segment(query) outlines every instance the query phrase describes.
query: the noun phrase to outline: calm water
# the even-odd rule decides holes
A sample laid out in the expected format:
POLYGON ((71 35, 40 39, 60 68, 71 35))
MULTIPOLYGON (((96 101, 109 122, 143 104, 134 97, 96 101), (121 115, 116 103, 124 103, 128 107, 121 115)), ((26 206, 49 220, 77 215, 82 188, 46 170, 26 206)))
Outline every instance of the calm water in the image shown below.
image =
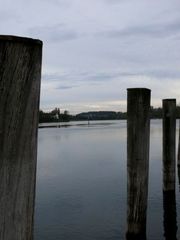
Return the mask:
MULTIPOLYGON (((35 233, 35 240, 118 240, 125 239, 126 225, 126 129, 126 121, 106 121, 102 122, 94 122, 91 126, 76 125, 66 128, 59 128, 39 129, 38 160, 36 200, 35 233)), ((164 239, 163 234, 164 230, 163 223, 163 205, 162 182, 162 129, 160 120, 151 120, 151 127, 149 194, 148 205, 147 240, 159 240, 164 239)), ((180 222, 180 196, 177 176, 176 206, 177 220, 177 226, 180 222)), ((178 229, 177 239, 180 239, 180 232, 178 229)))

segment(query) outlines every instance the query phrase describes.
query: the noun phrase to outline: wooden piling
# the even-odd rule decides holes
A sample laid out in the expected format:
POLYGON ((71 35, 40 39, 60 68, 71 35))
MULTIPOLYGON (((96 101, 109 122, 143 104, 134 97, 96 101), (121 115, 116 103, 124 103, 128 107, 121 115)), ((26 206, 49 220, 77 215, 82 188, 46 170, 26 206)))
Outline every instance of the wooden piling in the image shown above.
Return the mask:
POLYGON ((37 134, 38 118, 39 104, 40 86, 41 70, 42 48, 42 42, 38 40, 13 36, 0 36, 0 240, 33 240, 33 220, 34 210, 35 188, 37 153, 37 134))
POLYGON ((164 234, 165 240, 177 240, 177 236, 176 238, 177 232, 177 223, 176 202, 176 195, 174 190, 170 191, 164 191, 163 194, 163 200, 164 218, 164 234))
POLYGON ((178 163, 177 164, 179 169, 180 167, 180 118, 179 120, 179 135, 178 148, 178 158, 177 156, 178 163))
POLYGON ((164 99, 163 102, 163 191, 175 191, 175 185, 176 165, 176 100, 174 99, 164 99))
POLYGON ((127 230, 126 239, 142 239, 146 239, 146 216, 147 208, 148 186, 149 159, 149 149, 150 127, 150 104, 151 92, 149 89, 141 88, 136 88, 134 89, 128 89, 127 116, 127 172, 128 176, 127 183, 127 230))

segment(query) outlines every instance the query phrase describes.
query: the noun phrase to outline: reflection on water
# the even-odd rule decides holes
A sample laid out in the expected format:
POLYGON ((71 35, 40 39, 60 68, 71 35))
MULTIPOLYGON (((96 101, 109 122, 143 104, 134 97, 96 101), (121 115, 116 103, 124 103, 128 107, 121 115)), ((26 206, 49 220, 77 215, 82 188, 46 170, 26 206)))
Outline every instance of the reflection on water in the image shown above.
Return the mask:
POLYGON ((66 122, 59 122, 45 123, 41 123, 39 124, 39 128, 61 128, 65 127, 63 128, 72 127, 88 127, 86 126, 90 127, 101 126, 112 125, 118 123, 115 121, 111 121, 108 120, 104 121, 82 121, 66 122))
POLYGON ((176 233, 177 235, 177 229, 176 212, 176 196, 175 191, 171 190, 173 191, 164 191, 163 194, 163 199, 164 217, 164 236, 166 240, 177 240, 176 233))
POLYGON ((179 186, 179 193, 180 191, 180 166, 178 166, 178 174, 179 186))
POLYGON ((127 233, 126 236, 126 240, 147 240, 147 239, 146 235, 145 230, 143 234, 137 234, 127 233))
MULTIPOLYGON (((124 240, 126 233, 126 188, 127 184, 126 155, 126 121, 113 121, 112 125, 96 125, 92 127, 84 126, 72 126, 68 128, 52 128, 39 130, 37 182, 36 203, 35 230, 35 240, 124 240)), ((164 231, 163 226, 163 205, 162 182, 162 140, 161 121, 157 120, 152 120, 151 125, 150 161, 149 192, 147 218, 147 240, 163 240, 164 231)), ((178 191, 177 198, 177 218, 177 225, 180 225, 180 200, 178 191)), ((179 228, 177 234, 177 239, 180 239, 179 228)))

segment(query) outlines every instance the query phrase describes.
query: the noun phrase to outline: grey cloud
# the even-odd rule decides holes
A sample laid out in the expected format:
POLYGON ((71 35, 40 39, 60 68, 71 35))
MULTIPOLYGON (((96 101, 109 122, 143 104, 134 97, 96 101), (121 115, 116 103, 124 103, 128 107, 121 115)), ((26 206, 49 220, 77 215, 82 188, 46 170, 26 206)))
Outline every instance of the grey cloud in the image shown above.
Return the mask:
POLYGON ((42 77, 42 82, 60 82, 64 84, 59 86, 55 88, 58 89, 68 89, 80 86, 78 85, 72 84, 74 83, 78 83, 82 85, 93 85, 97 83, 100 84, 100 83, 104 83, 104 81, 110 81, 116 77, 120 76, 119 75, 118 73, 113 73, 115 72, 109 73, 103 73, 96 72, 98 73, 86 72, 81 72, 77 73, 70 72, 66 73, 59 73, 43 74, 42 77))
POLYGON ((180 79, 180 71, 176 70, 171 70, 172 69, 168 70, 156 70, 147 72, 147 75, 158 78, 159 79, 180 79))
POLYGON ((52 4, 56 6, 60 6, 61 8, 64 7, 69 7, 70 3, 70 1, 68 0, 49 0, 51 1, 47 0, 31 0, 31 3, 33 1, 37 3, 37 2, 41 2, 39 3, 44 4, 44 2, 48 3, 49 5, 53 5, 52 4))
POLYGON ((44 1, 53 3, 54 4, 60 4, 64 5, 66 2, 63 0, 50 0, 52 1, 46 0, 40 0, 38 1, 44 2, 44 1))
POLYGON ((47 26, 43 26, 31 28, 29 29, 29 33, 34 36, 37 36, 42 39, 51 41, 52 42, 66 41, 73 40, 78 38, 78 36, 77 32, 71 29, 69 29, 63 24, 56 24, 58 25, 47 26))
POLYGON ((75 78, 76 77, 78 76, 72 73, 73 72, 69 72, 67 73, 55 73, 47 74, 43 73, 42 76, 42 80, 48 82, 48 81, 50 82, 65 81, 69 81, 75 78))
POLYGON ((145 37, 156 38, 167 37, 172 36, 176 34, 180 34, 180 21, 178 18, 178 20, 173 22, 167 23, 156 24, 150 25, 146 25, 130 27, 122 30, 116 30, 104 31, 100 33, 96 34, 99 35, 111 38, 133 37, 145 37))
POLYGON ((119 4, 123 2, 127 2, 127 0, 101 0, 104 2, 108 4, 119 4))
MULTIPOLYGON (((104 72, 98 72, 94 73, 90 72, 86 72, 82 73, 83 72, 76 73, 70 72, 61 74, 59 73, 47 74, 43 74, 42 79, 49 82, 52 81, 56 81, 83 82, 90 82, 88 83, 95 82, 103 82, 110 81, 117 78, 122 77, 143 76, 153 77, 161 79, 163 78, 166 79, 166 78, 171 79, 176 79, 180 78, 180 71, 175 69, 162 69, 160 68, 155 70, 147 69, 135 71, 131 70, 132 71, 113 71, 108 73, 104 72)), ((67 87, 66 85, 64 86, 63 84, 62 88, 67 87)), ((75 85, 71 86, 74 87, 78 87, 75 85)))
POLYGON ((42 76, 43 81, 50 82, 57 82, 61 83, 60 85, 55 87, 55 89, 65 90, 74 88, 80 86, 86 86, 90 85, 103 84, 106 82, 111 82, 112 80, 121 79, 121 80, 126 79, 130 77, 137 77, 141 76, 146 77, 158 79, 162 79, 163 81, 171 79, 180 79, 180 71, 175 69, 159 69, 161 68, 153 70, 149 69, 140 70, 136 71, 130 70, 132 71, 113 71, 109 73, 101 72, 93 73, 89 72, 83 73, 76 73, 71 72, 64 74, 57 73, 49 74, 43 74, 43 78, 42 76), (73 84, 76 83, 78 84, 73 84))
POLYGON ((11 20, 18 22, 20 20, 20 16, 15 13, 14 13, 7 11, 0 11, 0 21, 2 22, 13 21, 11 20))
POLYGON ((87 80, 90 81, 99 81, 97 82, 102 81, 108 81, 117 76, 117 73, 97 73, 95 74, 88 74, 86 77, 87 80))
POLYGON ((176 70, 168 69, 170 70, 166 69, 167 70, 162 69, 158 69, 156 70, 146 70, 134 72, 133 71, 131 72, 123 72, 119 74, 119 76, 126 77, 139 76, 143 76, 160 79, 165 79, 163 80, 169 79, 167 80, 172 79, 180 79, 180 71, 176 70))
POLYGON ((43 73, 42 76, 42 81, 47 81, 45 82, 50 81, 52 82, 53 81, 58 81, 61 76, 62 78, 62 76, 56 73, 46 74, 43 73))
POLYGON ((114 79, 126 77, 130 77, 143 76, 160 79, 165 79, 163 80, 170 79, 180 79, 180 72, 179 70, 165 69, 160 69, 154 70, 144 69, 146 70, 138 71, 132 71, 134 70, 128 71, 124 71, 114 72, 106 74, 107 73, 101 73, 91 74, 87 75, 85 79, 89 82, 99 82, 110 81, 114 79))
POLYGON ((70 86, 66 85, 68 86, 64 85, 61 85, 57 87, 54 89, 61 90, 66 90, 71 89, 77 87, 79 86, 77 85, 70 85, 72 86, 68 85, 70 86))

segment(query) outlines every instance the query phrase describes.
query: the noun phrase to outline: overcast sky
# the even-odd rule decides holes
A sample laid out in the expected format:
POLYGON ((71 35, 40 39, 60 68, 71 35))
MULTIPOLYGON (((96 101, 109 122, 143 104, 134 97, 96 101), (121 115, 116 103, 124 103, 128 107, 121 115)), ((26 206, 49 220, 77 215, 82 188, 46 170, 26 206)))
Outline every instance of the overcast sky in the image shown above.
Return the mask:
POLYGON ((176 98, 180 104, 180 0, 15 0, 7 0, 1 3, 0 16, 0 24, 1 34, 18 35, 41 39, 44 43, 43 50, 43 60, 41 98, 41 109, 48 110, 58 107, 63 110, 67 109, 73 114, 83 111, 106 110, 124 111, 126 108, 127 88, 140 87, 150 88, 152 97, 151 104, 154 106, 161 106, 161 98, 176 98))

